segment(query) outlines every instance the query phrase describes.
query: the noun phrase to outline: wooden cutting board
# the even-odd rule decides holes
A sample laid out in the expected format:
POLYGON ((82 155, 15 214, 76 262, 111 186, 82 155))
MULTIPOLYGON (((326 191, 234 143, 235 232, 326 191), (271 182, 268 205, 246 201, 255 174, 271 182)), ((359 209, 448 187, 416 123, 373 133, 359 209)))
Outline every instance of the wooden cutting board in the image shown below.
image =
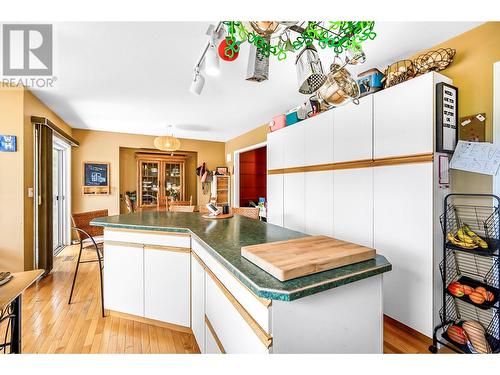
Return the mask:
POLYGON ((340 267, 351 264, 373 259, 377 253, 374 249, 348 242, 325 236, 310 236, 297 239, 247 246, 241 248, 241 255, 253 263, 281 281, 284 281, 340 267))

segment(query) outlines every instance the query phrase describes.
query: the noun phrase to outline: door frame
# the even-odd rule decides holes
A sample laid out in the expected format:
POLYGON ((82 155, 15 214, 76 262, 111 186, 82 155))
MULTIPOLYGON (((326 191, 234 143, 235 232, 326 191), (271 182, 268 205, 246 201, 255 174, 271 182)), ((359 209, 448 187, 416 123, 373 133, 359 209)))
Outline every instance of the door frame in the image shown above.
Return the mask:
POLYGON ((65 197, 63 205, 63 216, 65 219, 63 235, 63 245, 67 246, 71 244, 71 174, 71 145, 62 139, 54 135, 53 140, 53 148, 57 148, 63 150, 63 171, 64 175, 63 186, 63 196, 65 197))
POLYGON ((240 183, 240 155, 241 153, 268 146, 266 141, 260 143, 248 146, 234 151, 233 154, 233 167, 234 171, 233 173, 234 177, 233 182, 233 198, 232 202, 234 207, 239 207, 240 205, 239 193, 240 183))

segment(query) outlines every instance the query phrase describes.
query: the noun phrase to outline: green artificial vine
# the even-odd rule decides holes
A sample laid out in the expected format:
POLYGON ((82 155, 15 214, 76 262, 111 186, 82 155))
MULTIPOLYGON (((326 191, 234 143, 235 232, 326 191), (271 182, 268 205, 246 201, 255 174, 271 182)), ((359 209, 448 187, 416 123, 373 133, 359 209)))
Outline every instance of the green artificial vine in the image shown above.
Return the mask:
POLYGON ((227 29, 227 34, 226 41, 227 45, 224 52, 227 57, 232 58, 238 53, 241 43, 247 42, 256 46, 259 51, 266 57, 273 55, 277 57, 280 61, 286 59, 287 53, 296 51, 317 41, 318 46, 323 49, 328 48, 332 48, 337 55, 349 49, 360 49, 362 43, 368 39, 373 40, 377 34, 373 31, 375 22, 371 21, 328 21, 322 22, 312 21, 308 21, 304 31, 293 40, 290 37, 291 32, 287 32, 285 41, 281 35, 277 42, 272 44, 270 38, 262 36, 251 30, 247 30, 241 21, 222 21, 227 29))

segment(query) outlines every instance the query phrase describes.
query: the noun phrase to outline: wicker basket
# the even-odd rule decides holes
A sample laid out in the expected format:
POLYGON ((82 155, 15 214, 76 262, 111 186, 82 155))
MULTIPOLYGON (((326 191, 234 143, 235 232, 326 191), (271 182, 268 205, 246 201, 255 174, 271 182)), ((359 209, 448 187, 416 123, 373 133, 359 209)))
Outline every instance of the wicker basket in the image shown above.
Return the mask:
POLYGON ((456 53, 456 49, 446 48, 442 48, 437 50, 426 53, 418 56, 414 61, 418 74, 422 74, 426 73, 430 71, 440 71, 446 68, 452 62, 454 57, 456 53))

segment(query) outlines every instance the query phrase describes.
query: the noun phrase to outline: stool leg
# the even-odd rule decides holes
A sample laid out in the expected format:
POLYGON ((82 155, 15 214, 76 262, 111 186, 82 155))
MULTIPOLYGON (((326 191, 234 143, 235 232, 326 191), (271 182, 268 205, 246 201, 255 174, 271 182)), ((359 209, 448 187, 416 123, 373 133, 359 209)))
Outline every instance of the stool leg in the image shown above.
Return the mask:
POLYGON ((77 274, 79 267, 83 247, 83 243, 84 242, 80 241, 80 248, 77 262, 73 280, 71 290, 69 299, 68 304, 71 304, 72 297, 76 280, 77 274))
POLYGON ((105 317, 104 303, 103 288, 103 276, 102 272, 103 268, 102 262, 103 263, 98 249, 96 245, 96 252, 98 261, 100 277, 100 285, 101 303, 102 317, 105 317))

